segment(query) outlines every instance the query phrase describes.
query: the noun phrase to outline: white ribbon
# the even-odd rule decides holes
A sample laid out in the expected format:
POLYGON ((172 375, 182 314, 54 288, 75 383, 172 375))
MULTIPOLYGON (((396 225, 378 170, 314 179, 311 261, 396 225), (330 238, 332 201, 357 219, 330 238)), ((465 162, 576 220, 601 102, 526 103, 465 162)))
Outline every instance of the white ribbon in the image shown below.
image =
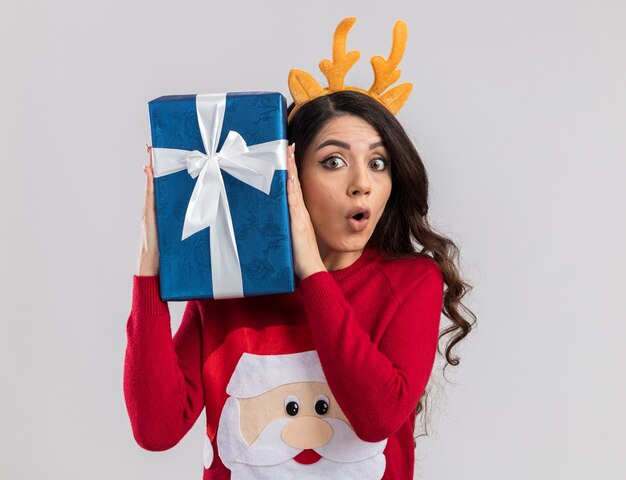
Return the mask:
POLYGON ((286 170, 286 154, 287 140, 278 140, 248 147, 239 133, 230 131, 220 151, 216 151, 222 129, 227 94, 196 95, 196 108, 199 128, 206 153, 185 150, 162 148, 153 148, 154 174, 159 177, 187 169, 191 177, 197 179, 186 212, 181 241, 210 226, 210 250, 213 290, 214 298, 243 297, 243 285, 241 269, 229 206, 221 170, 225 170, 234 177, 268 195, 270 191, 274 170, 286 170))

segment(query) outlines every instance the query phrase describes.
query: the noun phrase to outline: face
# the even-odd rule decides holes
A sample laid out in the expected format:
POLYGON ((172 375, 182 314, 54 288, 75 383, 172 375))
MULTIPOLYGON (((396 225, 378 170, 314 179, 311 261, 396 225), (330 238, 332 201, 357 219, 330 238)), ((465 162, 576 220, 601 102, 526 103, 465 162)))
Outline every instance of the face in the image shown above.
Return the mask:
POLYGON ((359 117, 350 114, 330 119, 322 128, 305 153, 299 172, 302 193, 314 227, 322 260, 333 268, 341 268, 349 265, 360 256, 383 212, 392 188, 389 157, 379 134, 371 125, 359 117))

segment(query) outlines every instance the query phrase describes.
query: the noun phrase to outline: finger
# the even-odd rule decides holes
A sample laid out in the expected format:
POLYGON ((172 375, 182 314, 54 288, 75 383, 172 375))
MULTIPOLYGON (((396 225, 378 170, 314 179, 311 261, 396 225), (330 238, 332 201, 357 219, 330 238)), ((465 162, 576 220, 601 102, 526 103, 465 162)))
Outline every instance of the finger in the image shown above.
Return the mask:
POLYGON ((288 196, 293 194, 295 190, 294 189, 294 181, 295 177, 294 170, 294 150, 293 145, 288 146, 287 151, 287 188, 288 196))
POLYGON ((293 144, 287 147, 287 163, 288 179, 291 179, 292 174, 293 176, 293 171, 292 160, 294 156, 294 148, 293 144))
POLYGON ((288 196, 288 203, 292 211, 292 215, 296 213, 295 209, 300 203, 300 193, 296 186, 297 177, 294 175, 295 171, 295 161, 292 155, 288 160, 288 173, 289 177, 287 182, 288 196))
POLYGON ((152 194, 153 192, 154 177, 153 162, 152 147, 146 144, 146 148, 149 155, 149 165, 144 167, 144 171, 146 174, 146 180, 147 182, 146 187, 146 192, 152 194))
POLYGON ((300 195, 301 195, 301 186, 296 162, 295 161, 295 155, 291 157, 292 174, 291 172, 292 183, 294 184, 294 188, 296 192, 300 195))
POLYGON ((153 165, 153 159, 152 150, 152 146, 146 144, 146 149, 149 155, 149 165, 152 169, 153 165))
POLYGON ((152 222, 156 215, 155 210, 154 182, 154 180, 151 167, 144 166, 144 170, 146 177, 145 197, 144 208, 144 217, 147 221, 152 222))
POLYGON ((292 162, 292 175, 296 186, 298 189, 300 185, 297 165, 295 159, 295 150, 296 146, 294 142, 292 145, 292 156, 291 154, 292 162))
POLYGON ((153 196, 154 192, 154 182, 153 175, 151 169, 147 166, 143 166, 146 179, 146 186, 145 190, 146 196, 146 200, 148 200, 148 197, 153 196))
POLYGON ((287 183, 287 195, 288 205, 292 218, 294 214, 294 209, 297 203, 296 194, 293 180, 290 178, 288 178, 287 183))

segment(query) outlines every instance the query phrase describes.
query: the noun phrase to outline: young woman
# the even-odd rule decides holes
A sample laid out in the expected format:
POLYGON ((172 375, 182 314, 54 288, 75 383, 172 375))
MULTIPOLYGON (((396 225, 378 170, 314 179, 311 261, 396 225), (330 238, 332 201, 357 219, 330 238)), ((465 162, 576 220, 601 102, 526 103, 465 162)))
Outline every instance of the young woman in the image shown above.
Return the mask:
POLYGON ((374 99, 355 91, 341 91, 310 100, 295 111, 289 123, 288 176, 287 185, 297 289, 294 294, 188 302, 181 326, 172 340, 168 307, 158 296, 158 256, 151 166, 145 168, 147 181, 143 241, 129 319, 124 386, 129 415, 137 443, 150 450, 172 448, 186 433, 206 406, 207 424, 204 459, 204 478, 332 479, 411 479, 414 466, 414 429, 441 336, 451 334, 445 354, 448 364, 459 364, 450 349, 468 334, 472 324, 462 314, 475 318, 459 301, 470 287, 461 279, 455 262, 458 252, 453 242, 432 230, 428 223, 428 182, 424 165, 409 138, 392 113, 374 99), (440 333, 441 312, 452 322, 440 333))

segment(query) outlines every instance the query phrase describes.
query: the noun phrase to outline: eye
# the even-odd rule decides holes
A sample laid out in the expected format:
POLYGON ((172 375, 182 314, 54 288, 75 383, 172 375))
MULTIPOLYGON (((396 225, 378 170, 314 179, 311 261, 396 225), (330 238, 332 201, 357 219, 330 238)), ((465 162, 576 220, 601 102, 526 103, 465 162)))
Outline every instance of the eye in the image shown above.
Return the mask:
POLYGON ((375 170, 380 171, 385 170, 387 166, 387 161, 383 158, 381 156, 370 161, 369 166, 375 170))
POLYGON ((319 162, 325 167, 331 169, 337 169, 347 165, 345 161, 340 157, 336 156, 330 156, 319 162))
POLYGON ((315 409, 316 413, 320 415, 324 415, 328 412, 329 408, 329 400, 325 395, 321 395, 316 398, 315 405, 315 409))
POLYGON ((290 416, 295 416, 298 414, 299 410, 299 402, 298 398, 292 395, 290 395, 285 398, 285 409, 286 413, 290 416))

